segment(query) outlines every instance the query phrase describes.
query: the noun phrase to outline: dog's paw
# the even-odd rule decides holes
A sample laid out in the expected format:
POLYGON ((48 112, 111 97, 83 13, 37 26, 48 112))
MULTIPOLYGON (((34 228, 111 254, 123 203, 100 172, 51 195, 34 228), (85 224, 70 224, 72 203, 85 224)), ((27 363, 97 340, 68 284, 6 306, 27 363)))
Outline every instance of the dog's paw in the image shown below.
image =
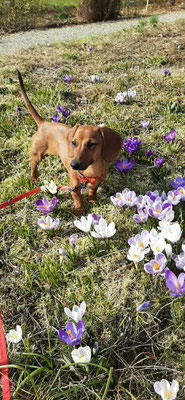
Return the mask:
POLYGON ((76 216, 81 216, 85 214, 85 212, 84 208, 75 208, 74 213, 76 216))

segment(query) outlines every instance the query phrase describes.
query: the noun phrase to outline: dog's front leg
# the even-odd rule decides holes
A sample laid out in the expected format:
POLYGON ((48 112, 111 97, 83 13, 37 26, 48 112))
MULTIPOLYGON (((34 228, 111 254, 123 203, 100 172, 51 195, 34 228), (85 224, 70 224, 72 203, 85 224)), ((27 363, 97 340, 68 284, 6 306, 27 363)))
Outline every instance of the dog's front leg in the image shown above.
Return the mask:
POLYGON ((96 203, 97 199, 97 190, 99 186, 100 185, 96 186, 95 188, 89 188, 88 196, 89 200, 89 202, 94 203, 96 203))
POLYGON ((83 198, 81 194, 81 190, 80 188, 76 190, 71 192, 72 197, 74 202, 75 208, 75 212, 74 210, 75 215, 83 215, 84 213, 83 198))

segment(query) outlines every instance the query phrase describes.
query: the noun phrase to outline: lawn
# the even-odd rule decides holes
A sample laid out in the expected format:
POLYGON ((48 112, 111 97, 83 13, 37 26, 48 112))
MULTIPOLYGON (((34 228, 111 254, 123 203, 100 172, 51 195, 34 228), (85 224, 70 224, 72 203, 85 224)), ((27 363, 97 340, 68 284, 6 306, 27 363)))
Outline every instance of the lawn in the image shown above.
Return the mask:
MULTIPOLYGON (((185 108, 184 35, 185 21, 167 25, 139 24, 137 28, 101 38, 43 47, 22 51, 11 57, 2 57, 0 61, 1 71, 0 81, 1 143, 0 164, 1 179, 0 198, 1 202, 30 190, 35 187, 30 178, 30 140, 37 127, 21 99, 16 68, 21 71, 29 97, 40 114, 49 121, 57 111, 57 106, 65 105, 71 112, 67 120, 60 113, 61 121, 73 126, 77 123, 97 125, 103 123, 121 133, 124 141, 136 136, 141 142, 136 152, 130 155, 124 146, 118 158, 134 159, 135 165, 126 175, 118 170, 114 161, 110 164, 108 177, 98 192, 98 204, 91 206, 85 201, 86 215, 94 213, 105 218, 108 223, 115 221, 116 233, 109 239, 95 239, 75 227, 73 204, 70 193, 58 191, 56 195, 45 192, 47 199, 57 197, 58 203, 49 215, 60 220, 59 226, 52 230, 42 230, 37 224, 42 215, 34 203, 45 194, 37 194, 1 210, 0 279, 0 303, 5 334, 18 325, 22 326, 22 340, 16 344, 8 343, 12 399, 49 400, 59 399, 156 400, 160 398, 154 391, 153 384, 163 378, 169 381, 176 379, 179 383, 178 400, 184 400, 184 379, 185 367, 184 344, 185 294, 174 298, 165 284, 165 276, 148 274, 143 265, 155 258, 151 251, 137 264, 127 258, 130 247, 127 240, 144 230, 157 229, 159 220, 149 217, 146 223, 136 223, 132 216, 137 213, 136 207, 115 206, 110 198, 127 188, 138 195, 145 195, 147 191, 158 190, 160 195, 171 190, 170 181, 184 175, 185 160, 184 155, 184 112, 185 108), (86 367, 75 364, 71 356, 72 346, 61 341, 58 336, 58 329, 64 329, 69 319, 63 310, 66 306, 70 308, 86 301, 86 311, 83 317, 86 330, 82 339, 82 346, 92 346, 98 341, 99 349, 86 367), (117 93, 129 90, 136 90, 136 96, 128 103, 119 104, 115 100, 117 93), (135 309, 145 301, 152 301, 151 307, 141 313, 135 309), (69 236, 75 233, 79 235, 75 250, 69 243, 69 236), (176 134, 175 141, 167 142, 162 136, 174 130, 176 134), (93 83, 90 79, 91 74, 98 74, 104 81, 93 83), (164 164, 160 167, 155 164, 154 159, 164 157, 164 164), (65 248, 69 257, 60 257, 59 248, 65 248), (63 81, 64 74, 73 75, 69 83, 63 81), (148 128, 143 128, 140 121, 149 121, 148 128), (154 152, 148 158, 145 152, 150 149, 154 152), (171 74, 164 75, 164 69, 170 70, 171 74)), ((40 186, 52 180, 58 185, 68 183, 68 175, 58 157, 48 156, 39 164, 40 186)), ((184 240, 184 203, 182 199, 173 209, 175 213, 174 221, 178 221, 183 231, 180 239, 171 244, 174 254, 179 254, 184 240)), ((178 269, 169 255, 166 266, 177 275, 184 272, 178 269)))

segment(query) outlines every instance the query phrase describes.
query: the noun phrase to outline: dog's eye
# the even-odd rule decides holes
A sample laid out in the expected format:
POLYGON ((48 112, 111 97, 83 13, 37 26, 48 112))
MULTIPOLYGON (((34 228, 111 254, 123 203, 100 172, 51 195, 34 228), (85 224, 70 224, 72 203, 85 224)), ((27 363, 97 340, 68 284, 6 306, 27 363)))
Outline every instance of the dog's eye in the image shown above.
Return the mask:
POLYGON ((87 144, 88 149, 91 149, 95 147, 96 145, 96 143, 89 141, 87 144))
POLYGON ((76 141, 74 139, 72 142, 72 146, 75 147, 76 145, 76 141))

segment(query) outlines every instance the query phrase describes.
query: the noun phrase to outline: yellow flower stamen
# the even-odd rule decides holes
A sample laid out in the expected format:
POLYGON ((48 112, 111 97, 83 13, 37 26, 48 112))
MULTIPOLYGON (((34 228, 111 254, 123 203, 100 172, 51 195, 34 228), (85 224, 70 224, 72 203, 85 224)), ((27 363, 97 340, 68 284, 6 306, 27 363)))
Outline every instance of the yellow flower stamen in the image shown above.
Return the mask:
POLYGON ((158 207, 157 212, 161 212, 161 208, 159 208, 158 207))
POLYGON ((140 247, 144 248, 144 246, 143 242, 140 242, 140 247))
POLYGON ((122 164, 123 168, 127 167, 126 166, 126 164, 122 164))
POLYGON ((83 358, 85 356, 82 355, 78 358, 83 358))
POLYGON ((170 400, 173 395, 173 394, 172 390, 171 392, 167 390, 166 390, 164 394, 165 394, 165 398, 166 400, 170 400))
POLYGON ((176 284, 177 285, 177 289, 179 292, 180 288, 180 284, 178 280, 176 284))
POLYGON ((161 269, 160 268, 160 265, 156 263, 154 265, 154 269, 157 270, 161 269))
POLYGON ((71 330, 68 330, 67 333, 72 337, 70 338, 75 339, 75 337, 71 334, 71 330))

